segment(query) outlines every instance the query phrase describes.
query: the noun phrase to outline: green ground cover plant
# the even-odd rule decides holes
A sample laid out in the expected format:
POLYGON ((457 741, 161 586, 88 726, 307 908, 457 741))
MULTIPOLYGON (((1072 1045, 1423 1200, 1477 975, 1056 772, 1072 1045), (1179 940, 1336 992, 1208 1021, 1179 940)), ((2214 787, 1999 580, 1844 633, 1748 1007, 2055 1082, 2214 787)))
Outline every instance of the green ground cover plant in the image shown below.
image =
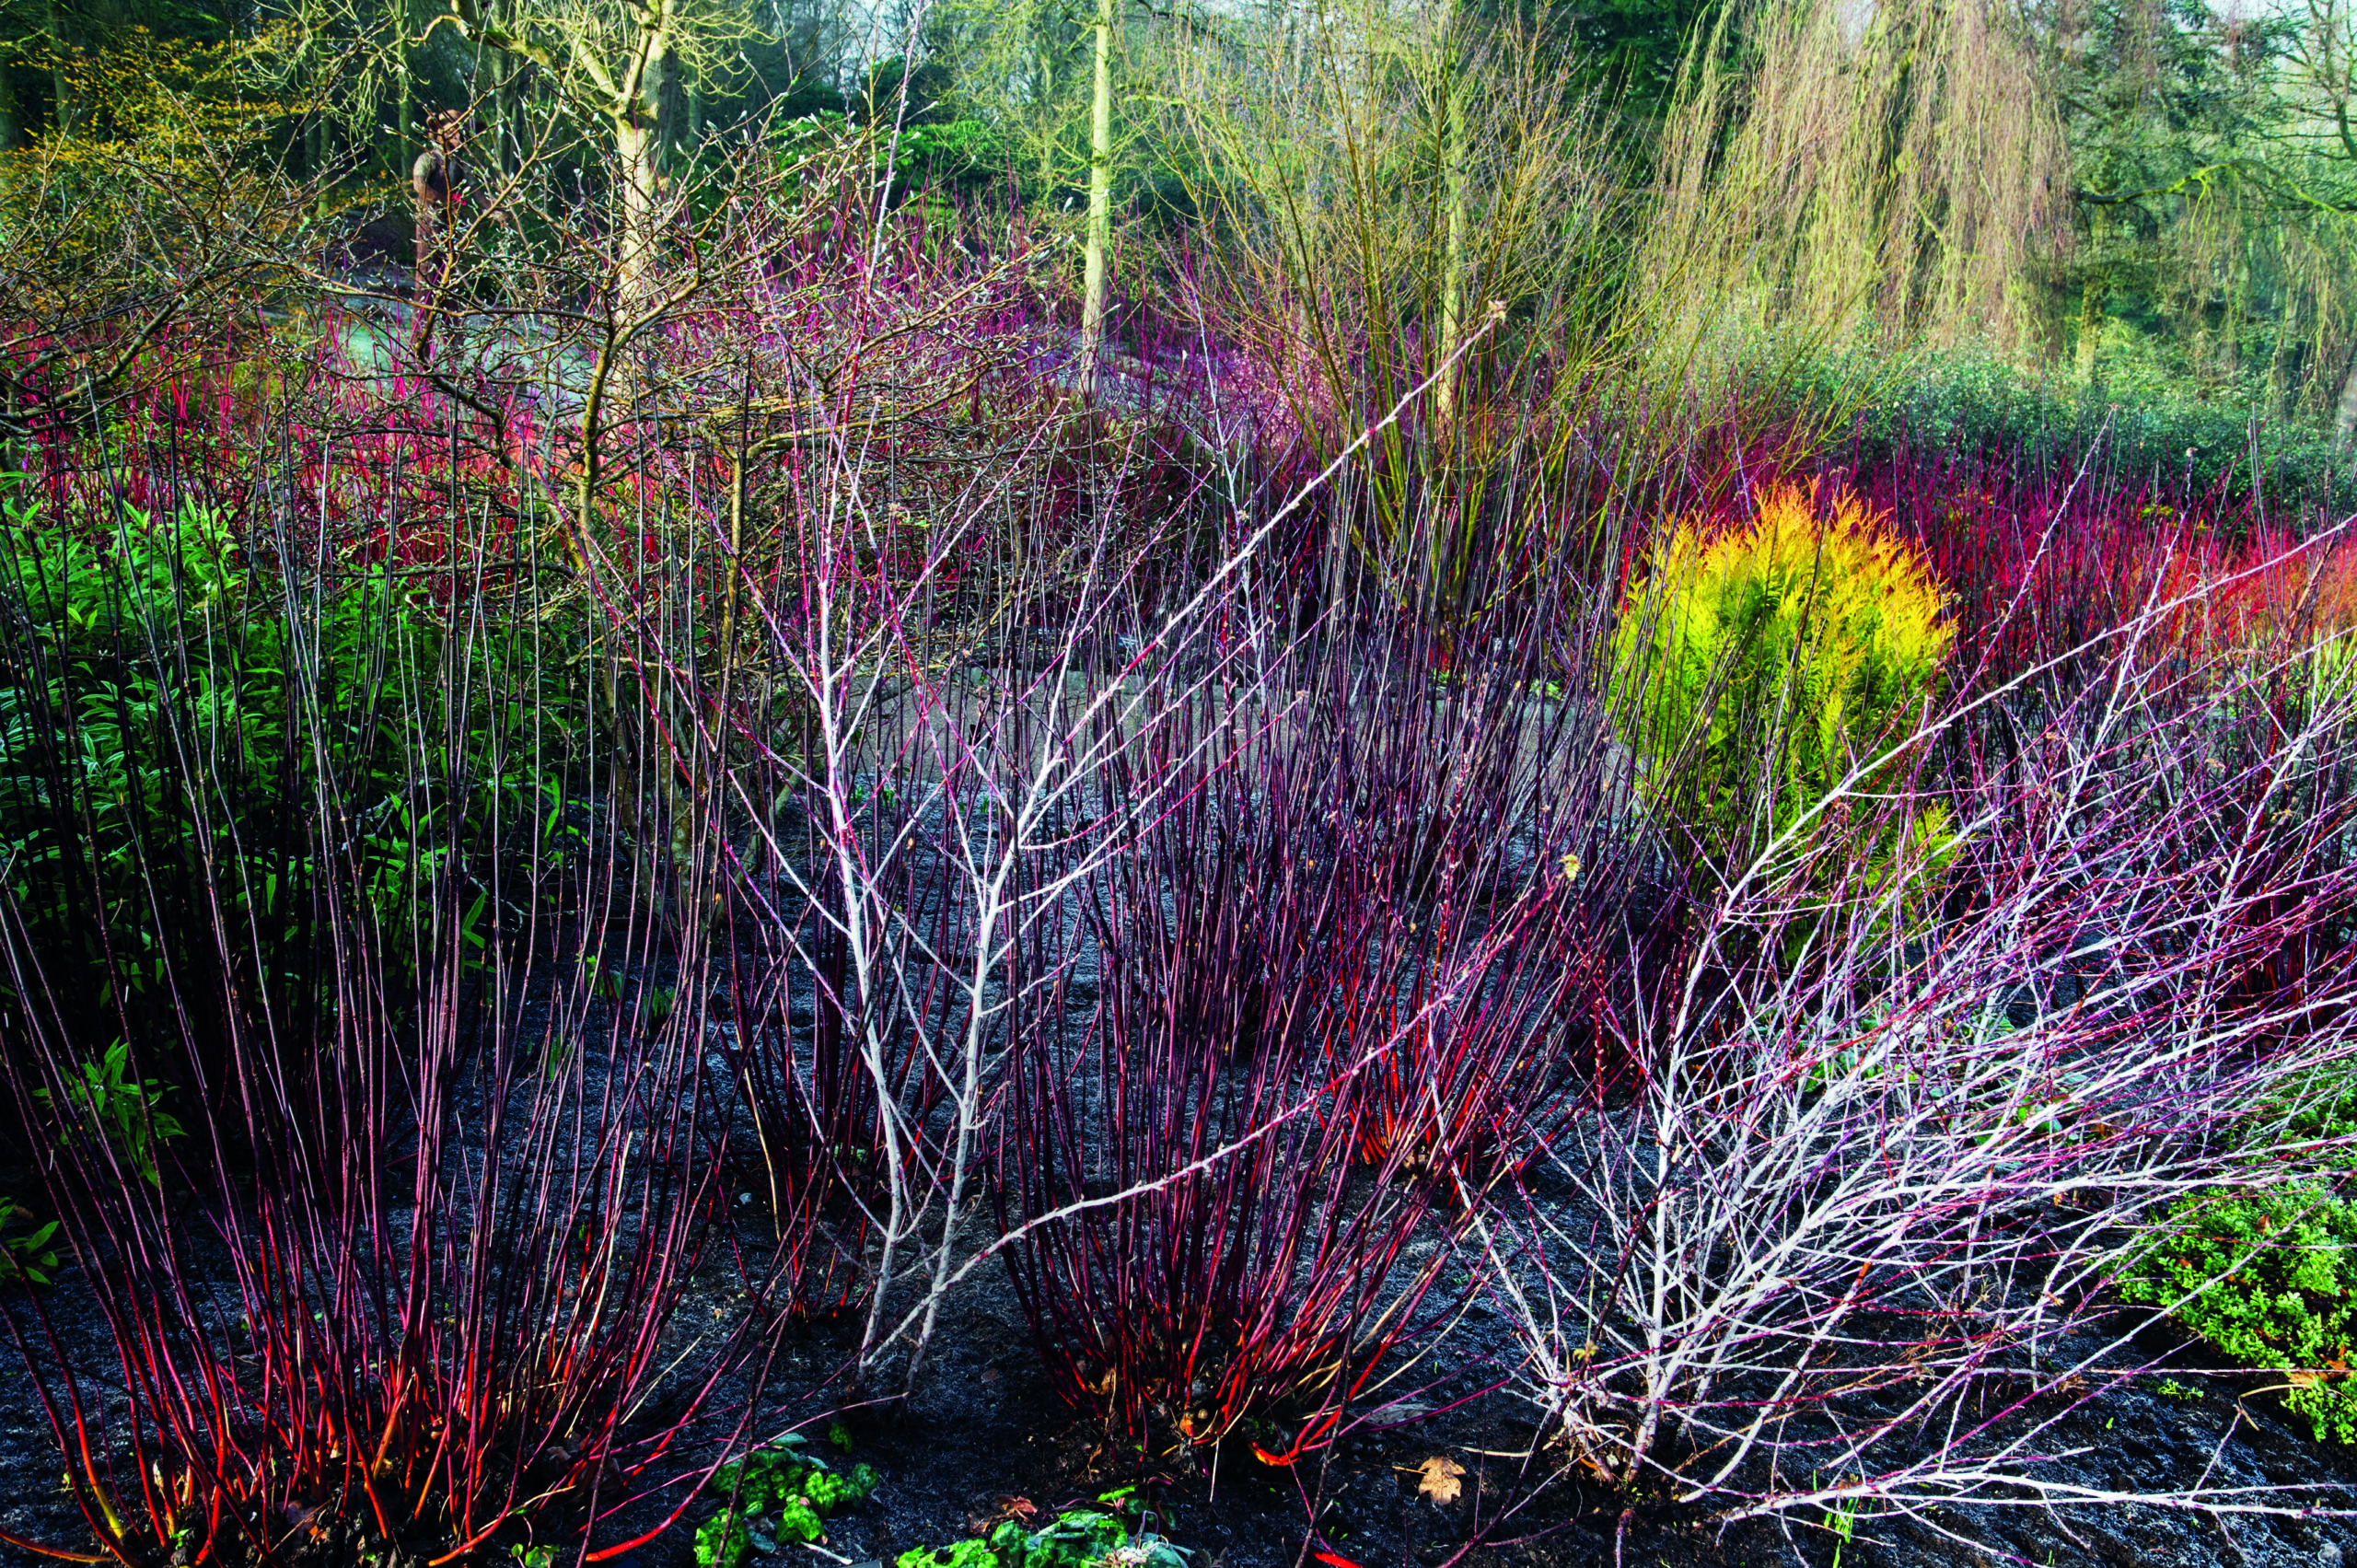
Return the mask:
POLYGON ((728 1500, 721 1512, 698 1528, 693 1547, 699 1568, 739 1568, 749 1552, 774 1553, 785 1546, 823 1541, 826 1518, 865 1499, 880 1482, 874 1469, 863 1463, 840 1472, 799 1434, 791 1434, 777 1443, 716 1469, 705 1485, 728 1500))
POLYGON ((895 1568, 1184 1568, 1192 1554, 1151 1531, 1133 1536, 1127 1521, 1118 1514, 1097 1509, 1067 1509, 1044 1524, 1030 1526, 1016 1520, 1001 1520, 986 1536, 941 1547, 923 1547, 903 1551, 895 1561, 895 1568))
POLYGON ((2357 1388, 2351 1384, 2351 1338, 2357 1335, 2357 1205, 2325 1183, 2303 1182, 2245 1191, 2227 1189, 2178 1200, 2170 1206, 2124 1276, 2121 1290, 2127 1299, 2167 1307, 2177 1319, 2228 1357, 2248 1366, 2289 1373, 2284 1403, 2309 1423, 2318 1441, 2357 1442, 2357 1388))

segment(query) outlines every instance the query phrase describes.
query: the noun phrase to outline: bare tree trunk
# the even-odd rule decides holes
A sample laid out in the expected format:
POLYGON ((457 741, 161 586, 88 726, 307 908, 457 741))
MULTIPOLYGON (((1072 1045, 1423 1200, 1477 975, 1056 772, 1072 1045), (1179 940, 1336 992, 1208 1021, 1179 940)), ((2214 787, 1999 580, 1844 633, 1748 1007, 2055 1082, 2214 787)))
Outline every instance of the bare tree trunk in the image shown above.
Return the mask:
POLYGON ((685 0, 625 0, 627 45, 621 71, 611 73, 598 56, 603 24, 576 17, 562 24, 563 41, 553 44, 486 17, 481 0, 448 0, 437 20, 451 24, 461 37, 538 68, 549 88, 611 128, 617 162, 616 268, 620 302, 630 311, 652 302, 658 250, 659 221, 664 200, 662 165, 683 38, 685 0))
MULTIPOLYGON (((656 268, 665 134, 664 99, 673 61, 667 35, 658 29, 644 42, 647 52, 638 72, 634 91, 616 118, 614 135, 622 184, 618 278, 624 304, 634 305, 649 295, 656 268)), ((658 15, 668 24, 670 13, 667 5, 658 15)))
POLYGON ((74 103, 65 64, 68 47, 64 7, 56 0, 47 0, 45 14, 47 38, 52 55, 51 69, 52 92, 52 124, 60 132, 69 132, 75 129, 74 103))
POLYGON ((415 128, 412 70, 409 42, 409 14, 406 0, 395 0, 391 12, 395 29, 394 49, 395 67, 398 79, 397 106, 391 131, 392 144, 385 157, 387 168, 397 177, 411 158, 411 139, 415 128))
POLYGON ((490 164, 494 179, 513 174, 520 168, 520 97, 514 63, 510 62, 493 97, 490 164))
MULTIPOLYGON (((1039 75, 1039 98, 1041 102, 1053 104, 1059 86, 1056 67, 1058 63, 1055 52, 1042 48, 1036 62, 1039 75)), ((1056 137, 1043 134, 1038 139, 1039 150, 1038 182, 1043 191, 1052 189, 1055 182, 1056 137)))
POLYGON ((614 132, 621 182, 617 273, 621 297, 626 304, 634 303, 648 293, 655 263, 655 227, 661 159, 661 139, 654 125, 633 119, 617 122, 614 132))
POLYGON ((2103 285, 2099 279, 2091 276, 2084 285, 2075 349, 2078 373, 2081 380, 2090 387, 2096 385, 2100 371, 2100 345, 2103 322, 2103 285))
POLYGON ((1116 0, 1099 0, 1094 43, 1094 76, 1091 108, 1091 161, 1086 242, 1084 296, 1078 390, 1085 399, 1092 394, 1102 349, 1110 218, 1111 108, 1111 52, 1116 0))

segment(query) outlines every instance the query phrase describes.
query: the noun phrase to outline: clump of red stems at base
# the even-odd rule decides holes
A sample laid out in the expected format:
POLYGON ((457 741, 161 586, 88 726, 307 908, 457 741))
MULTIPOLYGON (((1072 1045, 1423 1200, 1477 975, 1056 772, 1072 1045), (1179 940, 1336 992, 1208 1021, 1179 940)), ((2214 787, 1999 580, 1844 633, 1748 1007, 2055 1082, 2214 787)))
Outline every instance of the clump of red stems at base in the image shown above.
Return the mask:
POLYGON ((1135 759, 1105 776, 1109 793, 1153 790, 1169 803, 1133 845, 1081 884, 1088 919, 1069 933, 1095 994, 1031 1026, 1004 1123, 996 1188, 1017 1290, 1059 1390, 1138 1441, 1210 1444, 1266 1419, 1291 1432, 1263 1457, 1285 1462, 1323 1446, 1405 1372, 1391 1353, 1420 1347, 1436 1323, 1424 1303, 1476 1191, 1507 1170, 1571 1089, 1564 1061, 1584 1015, 1579 839, 1592 829, 1602 757, 1570 705, 1534 707, 1528 679, 1433 686, 1425 633, 1325 633, 1321 628, 1246 679, 1206 680, 1188 704, 1169 703, 1135 759))
MULTIPOLYGON (((288 1010, 281 986, 260 986, 238 901, 238 777, 212 769, 203 726, 167 700, 158 722, 194 772, 190 805, 199 834, 230 851, 212 863, 217 975, 167 970, 161 983, 193 1013, 217 987, 228 1035, 204 1051, 145 1041, 130 1063, 134 1083, 157 1063, 182 1074, 189 1136, 130 1144, 115 1107, 76 1091, 88 1045, 57 1005, 21 917, 6 923, 8 1077, 16 1109, 45 1148, 44 1193, 112 1343, 112 1367, 92 1365, 37 1293, 0 1303, 67 1466, 67 1481, 100 1550, 127 1564, 286 1555, 377 1542, 442 1562, 538 1533, 586 1541, 595 1559, 621 1548, 598 1524, 695 1469, 679 1449, 717 1378, 759 1347, 751 1318, 681 1376, 668 1318, 700 1258, 725 1137, 702 1074, 702 1006, 693 997, 665 1030, 594 1003, 582 943, 608 964, 643 970, 654 960, 648 897, 607 813, 558 856, 547 839, 558 819, 523 809, 471 840, 428 799, 441 781, 503 760, 473 756, 432 695, 397 686, 385 694, 385 720, 415 756, 412 819, 450 823, 445 838, 408 845, 414 907, 393 923, 363 895, 344 778, 326 772, 309 825, 308 864, 334 869, 303 889, 320 935, 315 1005, 288 1010)), ((481 599, 452 631, 443 679, 497 686, 513 674, 481 650, 481 599)), ((301 580, 270 613, 289 617, 298 658, 321 644, 301 580)), ((632 784, 591 771, 582 793, 610 797, 632 784)), ((109 941, 138 947, 148 938, 120 912, 109 941)), ((551 730, 597 722, 587 714, 541 712, 551 730)), ((299 663, 281 678, 316 689, 318 669, 299 663)), ((296 723, 334 722, 295 703, 296 723)))

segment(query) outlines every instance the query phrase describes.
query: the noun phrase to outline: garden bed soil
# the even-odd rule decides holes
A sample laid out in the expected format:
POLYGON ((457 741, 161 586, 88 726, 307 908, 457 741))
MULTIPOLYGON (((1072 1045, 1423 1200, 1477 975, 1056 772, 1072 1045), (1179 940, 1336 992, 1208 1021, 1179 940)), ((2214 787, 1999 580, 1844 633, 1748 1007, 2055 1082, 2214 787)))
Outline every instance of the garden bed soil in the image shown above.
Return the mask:
MULTIPOLYGON (((1599 1487, 1559 1487, 1496 1533, 1499 1542, 1458 1554, 1478 1523, 1515 1493, 1522 1465, 1492 1456, 1527 1451, 1534 1432, 1519 1403, 1496 1392, 1422 1421, 1349 1438, 1323 1460, 1271 1468, 1236 1441, 1217 1454, 1143 1465, 1106 1445, 1101 1428, 1076 1418, 1051 1395, 1009 1291, 994 1282, 970 1295, 916 1396, 904 1407, 855 1412, 849 1424, 859 1454, 886 1478, 877 1495, 835 1528, 832 1551, 888 1564, 909 1546, 953 1542, 1025 1503, 1045 1509, 1088 1504, 1109 1488, 1137 1483, 1168 1535, 1207 1568, 1336 1568, 1336 1559, 1368 1568, 1463 1562, 1467 1568, 1563 1568, 1617 1562, 1628 1568, 1826 1568, 1836 1561, 1858 1568, 1939 1568, 1968 1562, 2118 1563, 2144 1568, 2329 1568, 2343 1551, 2357 1568, 2357 1518, 2231 1518, 2127 1505, 2057 1512, 2014 1505, 1948 1505, 1923 1521, 1862 1521, 1846 1547, 1826 1528, 1755 1520, 1730 1526, 1658 1507, 1631 1508, 1599 1487), (1437 1456, 1463 1466, 1462 1496, 1446 1507, 1421 1494, 1422 1466, 1437 1456)), ((2193 1398, 2166 1397, 2142 1386, 2093 1392, 2051 1428, 2051 1447, 2084 1451, 2042 1467, 2049 1477, 2097 1489, 2157 1491, 2236 1483, 2295 1488, 2305 1500, 2357 1509, 2357 1449, 2319 1443, 2269 1394, 2252 1391, 2268 1379, 2203 1363, 2188 1349, 2177 1356, 2193 1398)), ((1504 1353, 1495 1325, 1477 1325, 1456 1344, 1460 1361, 1504 1353)), ((1469 1381, 1494 1380, 1493 1362, 1467 1368, 1469 1381)), ((2141 1343, 2131 1350, 2147 1358, 2170 1347, 2141 1343)), ((2052 1408, 2017 1412, 2025 1427, 2052 1408)))
MULTIPOLYGON (((851 1401, 829 1375, 845 1363, 858 1328, 847 1314, 789 1330, 750 1432, 768 1437, 799 1426, 816 1435, 840 1421, 852 1461, 872 1465, 882 1483, 867 1501, 834 1517, 821 1552, 794 1548, 749 1563, 890 1563, 911 1547, 951 1545, 1005 1519, 1091 1506, 1125 1486, 1199 1568, 1942 1568, 1977 1562, 2172 1568, 2357 1568, 2357 1448, 2317 1442, 2269 1388, 2282 1378, 2238 1371, 2154 1330, 2099 1356, 2099 1318, 2051 1350, 2066 1363, 2174 1367, 2179 1392, 2164 1395, 2149 1377, 2024 1405, 1999 1423, 1994 1440, 2051 1420, 2039 1440, 2047 1479, 2096 1491, 2160 1493, 2234 1486, 2282 1488, 2285 1505, 2312 1508, 2312 1517, 2225 1516, 2130 1504, 2059 1510, 1991 1498, 1938 1505, 1914 1517, 1861 1518, 1844 1543, 1823 1516, 1731 1523, 1574 1481, 1558 1482, 1500 1525, 1496 1516, 1544 1470, 1520 1462, 1535 1436, 1530 1407, 1498 1388, 1518 1359, 1505 1321, 1474 1301, 1407 1396, 1435 1413, 1358 1430, 1331 1449, 1286 1467, 1263 1463, 1244 1438, 1194 1453, 1141 1457, 1054 1397, 1005 1271, 987 1263, 951 1296, 915 1392, 905 1400, 851 1401), (1423 1466, 1437 1457, 1462 1468, 1461 1495, 1446 1504, 1422 1494, 1423 1466)), ((91 1551, 87 1530, 62 1485, 58 1452, 12 1349, 0 1351, 0 1531, 72 1551, 91 1551)), ((103 1322, 70 1266, 42 1295, 51 1325, 82 1367, 113 1365, 103 1322)), ((744 1301, 725 1246, 712 1246, 679 1305, 666 1356, 744 1301)), ((680 1525, 621 1560, 648 1568, 695 1568, 694 1527, 720 1510, 717 1495, 691 1499, 680 1525)), ((599 1531, 602 1544, 648 1530, 681 1500, 647 1499, 599 1531)), ((744 1254, 759 1257, 771 1240, 767 1220, 750 1205, 731 1209, 744 1254)), ((743 1408, 749 1378, 718 1388, 718 1406, 743 1408)), ((409 1568, 329 1559, 318 1568, 409 1568)), ((796 988, 795 1024, 807 1025, 807 990, 796 988)), ((1992 1412, 2013 1396, 1992 1388, 1992 1412)), ((0 1563, 24 1556, 0 1544, 0 1563)))
MULTIPOLYGON (((1480 1386, 1494 1380, 1507 1350, 1500 1324, 1473 1317, 1450 1343, 1457 1380, 1423 1391, 1431 1401, 1472 1395, 1428 1418, 1351 1436, 1324 1456, 1275 1468, 1233 1439, 1217 1452, 1146 1458, 1120 1449, 1053 1397, 1004 1276, 985 1272, 958 1301, 912 1399, 852 1407, 840 1416, 852 1453, 883 1477, 872 1498, 831 1520, 823 1553, 798 1549, 754 1562, 892 1562, 902 1551, 963 1539, 1002 1519, 1094 1504, 1108 1491, 1133 1485, 1160 1529, 1207 1568, 1417 1568, 1456 1561, 1470 1568, 1613 1563, 1645 1568, 1828 1568, 1837 1561, 1852 1568, 1939 1568, 1977 1562, 2177 1568, 2328 1568, 2357 1560, 2357 1518, 2227 1516, 2122 1504, 2056 1512, 2036 1504, 1947 1504, 1915 1518, 1862 1519, 1846 1545, 1818 1520, 1720 1522, 1570 1483, 1553 1489, 1479 1545, 1467 1541, 1517 1490, 1530 1437, 1527 1406, 1480 1386), (1461 1497, 1445 1505, 1422 1493, 1422 1466, 1436 1456, 1462 1466, 1461 1497)), ((2154 1492, 2223 1484, 2279 1486, 2323 1508, 2357 1508, 2357 1449, 2316 1442, 2254 1376, 2203 1362, 2192 1347, 2175 1347, 2178 1391, 2165 1395, 2148 1384, 2084 1391, 2050 1430, 2049 1477, 2097 1490, 2154 1492)), ((53 1545, 87 1551, 87 1533, 62 1489, 56 1452, 21 1377, 12 1369, 0 1400, 0 1529, 53 1545)), ((775 1429, 802 1420, 819 1429, 841 1399, 824 1388, 823 1370, 838 1364, 848 1325, 812 1324, 786 1340, 776 1373, 799 1397, 774 1409, 775 1429)), ((691 1568, 694 1524, 718 1508, 709 1497, 693 1503, 683 1525, 627 1558, 645 1568, 691 1568)), ((60 1334, 99 1350, 104 1331, 67 1274, 48 1296, 60 1334)), ((2145 1361, 2174 1347, 2146 1342, 2123 1352, 2145 1361)), ((714 1307, 700 1285, 683 1308, 702 1316, 714 1307)), ((2060 1406, 2015 1412, 2025 1427, 2060 1406)))

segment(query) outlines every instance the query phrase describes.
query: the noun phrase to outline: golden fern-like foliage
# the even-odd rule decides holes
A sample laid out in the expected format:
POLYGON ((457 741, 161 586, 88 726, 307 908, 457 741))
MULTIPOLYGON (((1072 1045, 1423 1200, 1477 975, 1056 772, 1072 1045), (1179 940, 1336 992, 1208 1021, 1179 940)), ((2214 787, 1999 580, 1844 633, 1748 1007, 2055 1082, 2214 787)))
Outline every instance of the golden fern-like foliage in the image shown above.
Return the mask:
MULTIPOLYGON (((1693 852, 1722 865, 1738 866, 1812 814, 1832 825, 1852 813, 1822 808, 1838 789, 1864 797, 1885 789, 1908 765, 1913 749, 1904 742, 1956 638, 1949 599, 1921 554, 1853 497, 1782 486, 1768 495, 1748 525, 1714 529, 1681 521, 1656 545, 1623 610, 1614 645, 1620 728, 1641 762, 1652 803, 1682 828, 1693 852)), ((1929 823, 1910 819, 1907 832, 1918 836, 1929 823)))

